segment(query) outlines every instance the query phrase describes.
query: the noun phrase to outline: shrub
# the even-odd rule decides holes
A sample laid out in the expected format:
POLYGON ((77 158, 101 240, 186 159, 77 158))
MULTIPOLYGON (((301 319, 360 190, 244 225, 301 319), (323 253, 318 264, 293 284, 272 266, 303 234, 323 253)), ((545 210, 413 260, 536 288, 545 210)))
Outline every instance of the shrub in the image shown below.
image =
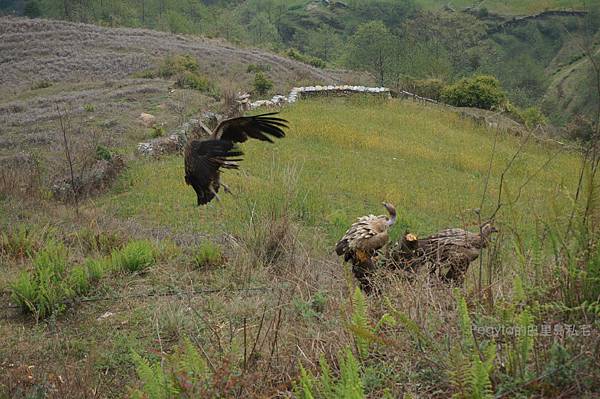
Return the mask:
POLYGON ((321 59, 317 57, 312 56, 300 53, 299 51, 293 48, 289 48, 285 53, 288 57, 301 62, 314 66, 318 68, 326 68, 326 62, 321 59))
POLYGON ((422 80, 413 80, 409 81, 407 85, 412 92, 420 96, 436 100, 440 100, 442 92, 445 87, 445 85, 441 80, 437 79, 424 79, 422 80))
POLYGON ((201 76, 196 72, 192 72, 184 71, 177 76, 175 83, 175 87, 183 89, 190 89, 197 90, 201 92, 210 92, 213 87, 212 83, 206 78, 201 76))
POLYGON ((151 127, 151 131, 150 136, 153 138, 163 137, 165 133, 165 131, 164 126, 156 124, 151 127))
POLYGON ((257 72, 255 76, 254 83, 254 90, 257 94, 262 95, 266 94, 273 86, 273 82, 266 77, 262 72, 257 72))
POLYGON ((197 73, 199 70, 199 66, 197 60, 192 56, 188 54, 181 55, 169 56, 164 59, 159 66, 157 71, 157 75, 162 78, 169 78, 176 75, 184 72, 188 72, 197 73))
POLYGON ((95 106, 92 104, 88 104, 90 103, 82 105, 85 112, 94 112, 95 110, 95 106))
POLYGON ((521 112, 521 116, 526 127, 531 129, 536 127, 539 125, 543 126, 548 123, 547 119, 538 107, 529 107, 521 112))
POLYGON ((151 242, 144 240, 130 241, 126 246, 119 250, 114 251, 111 255, 112 265, 116 270, 123 270, 131 272, 142 271, 155 263, 155 259, 154 248, 151 242))
POLYGON ((200 267, 212 266, 216 266, 222 263, 223 259, 221 248, 217 245, 209 241, 204 241, 199 247, 194 259, 197 266, 200 267))
POLYGON ((112 153, 107 147, 100 145, 99 144, 96 148, 95 154, 96 160, 101 160, 110 161, 112 158, 112 153))
POLYGON ((42 79, 42 80, 35 82, 32 84, 31 89, 34 90, 40 89, 47 88, 52 86, 52 82, 49 81, 45 79, 42 79))
POLYGON ((248 73, 262 72, 266 72, 270 71, 271 67, 269 64, 249 64, 246 71, 248 73))
POLYGON ((500 85, 499 81, 495 77, 487 75, 478 75, 471 78, 464 78, 452 85, 445 87, 442 91, 442 100, 447 103, 459 107, 474 107, 486 109, 491 109, 498 106, 504 102, 506 96, 500 85))

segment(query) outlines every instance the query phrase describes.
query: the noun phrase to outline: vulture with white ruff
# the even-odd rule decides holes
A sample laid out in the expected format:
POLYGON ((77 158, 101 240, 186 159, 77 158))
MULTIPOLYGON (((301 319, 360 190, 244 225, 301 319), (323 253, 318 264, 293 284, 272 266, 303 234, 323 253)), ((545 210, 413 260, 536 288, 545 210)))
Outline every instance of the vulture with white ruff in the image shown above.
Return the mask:
POLYGON ((394 206, 389 203, 383 203, 383 205, 389 213, 389 217, 385 215, 376 216, 372 215, 360 217, 347 231, 337 244, 335 250, 338 256, 343 256, 346 262, 350 261, 353 267, 352 269, 354 274, 360 282, 363 289, 368 292, 370 289, 369 277, 374 268, 373 255, 388 242, 389 238, 388 229, 396 222, 397 214, 394 206))
POLYGON ((242 160, 243 152, 237 147, 236 143, 242 143, 251 138, 272 143, 272 138, 281 138, 285 136, 283 129, 288 127, 286 120, 274 116, 276 112, 252 116, 231 118, 223 121, 211 132, 209 128, 201 124, 200 128, 207 137, 189 140, 184 149, 185 180, 186 184, 191 185, 197 194, 197 205, 204 205, 216 197, 219 201, 218 192, 222 185, 226 191, 230 191, 220 180, 220 169, 238 169, 238 162, 242 160))

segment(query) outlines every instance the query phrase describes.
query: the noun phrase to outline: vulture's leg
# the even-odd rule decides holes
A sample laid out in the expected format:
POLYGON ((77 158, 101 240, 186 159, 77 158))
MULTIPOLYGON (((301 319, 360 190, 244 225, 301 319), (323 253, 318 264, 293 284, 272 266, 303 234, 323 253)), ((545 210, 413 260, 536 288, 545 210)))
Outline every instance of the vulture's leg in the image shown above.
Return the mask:
POLYGON ((224 191, 225 192, 231 195, 234 195, 230 188, 225 184, 221 182, 220 183, 218 183, 222 186, 220 187, 223 187, 224 191))
POLYGON ((221 200, 219 196, 215 190, 212 186, 209 186, 209 190, 214 194, 216 200, 217 200, 220 204, 221 200))

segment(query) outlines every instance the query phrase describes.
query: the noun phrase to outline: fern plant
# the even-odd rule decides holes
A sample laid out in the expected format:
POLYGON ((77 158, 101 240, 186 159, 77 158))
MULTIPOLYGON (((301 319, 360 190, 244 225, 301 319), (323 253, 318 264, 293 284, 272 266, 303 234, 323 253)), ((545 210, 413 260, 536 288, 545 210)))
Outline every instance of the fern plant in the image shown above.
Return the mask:
POLYGON ((370 321, 368 315, 368 310, 364 294, 360 288, 356 287, 353 293, 351 303, 352 307, 350 329, 354 337, 360 360, 366 359, 372 344, 378 342, 383 342, 377 334, 384 325, 395 325, 396 321, 394 317, 387 313, 383 315, 377 323, 373 326, 370 321))
POLYGON ((113 267, 118 270, 122 270, 132 272, 137 272, 142 271, 151 266, 155 263, 155 254, 154 248, 151 242, 144 240, 140 240, 136 241, 131 241, 124 247, 122 249, 113 251, 111 255, 113 267))
POLYGON ((294 384, 294 390, 295 396, 301 399, 335 399, 339 398, 356 399, 362 399, 366 397, 361 375, 361 367, 359 362, 354 356, 351 349, 347 348, 338 355, 339 371, 339 375, 335 377, 330 366, 322 355, 320 359, 320 377, 315 376, 300 365, 300 378, 298 382, 294 384))
POLYGON ((19 304, 23 310, 33 313, 39 318, 43 318, 55 312, 64 309, 64 301, 74 294, 65 278, 68 259, 66 250, 64 246, 53 241, 49 241, 43 249, 37 253, 33 260, 33 270, 29 272, 23 272, 11 286, 13 300, 19 304))
POLYGON ((490 377, 493 370, 493 365, 496 355, 496 345, 493 343, 484 343, 483 347, 479 347, 475 341, 472 330, 472 323, 465 300, 458 289, 454 289, 454 293, 457 303, 457 311, 459 327, 461 334, 460 344, 454 347, 452 353, 453 361, 449 363, 449 379, 455 391, 454 398, 465 398, 482 399, 493 398, 493 389, 490 377))

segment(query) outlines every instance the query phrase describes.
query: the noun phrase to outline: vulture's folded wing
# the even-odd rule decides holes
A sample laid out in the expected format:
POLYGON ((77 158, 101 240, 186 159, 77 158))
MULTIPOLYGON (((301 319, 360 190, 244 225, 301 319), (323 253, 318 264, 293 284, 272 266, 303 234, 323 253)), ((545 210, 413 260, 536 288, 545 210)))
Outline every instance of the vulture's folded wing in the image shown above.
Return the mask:
POLYGON ((271 137, 280 138, 285 136, 283 129, 288 127, 288 122, 284 119, 272 116, 278 113, 269 113, 253 116, 233 118, 224 121, 219 124, 215 130, 213 137, 217 139, 228 140, 235 142, 245 142, 249 137, 263 141, 273 142, 271 137))
POLYGON ((234 169, 238 167, 237 162, 241 160, 242 152, 237 148, 233 142, 225 140, 214 140, 200 141, 196 140, 189 143, 186 148, 184 156, 185 170, 185 180, 187 184, 192 185, 198 196, 198 205, 204 204, 210 201, 214 196, 214 191, 218 190, 219 180, 219 168, 225 168, 234 169))

